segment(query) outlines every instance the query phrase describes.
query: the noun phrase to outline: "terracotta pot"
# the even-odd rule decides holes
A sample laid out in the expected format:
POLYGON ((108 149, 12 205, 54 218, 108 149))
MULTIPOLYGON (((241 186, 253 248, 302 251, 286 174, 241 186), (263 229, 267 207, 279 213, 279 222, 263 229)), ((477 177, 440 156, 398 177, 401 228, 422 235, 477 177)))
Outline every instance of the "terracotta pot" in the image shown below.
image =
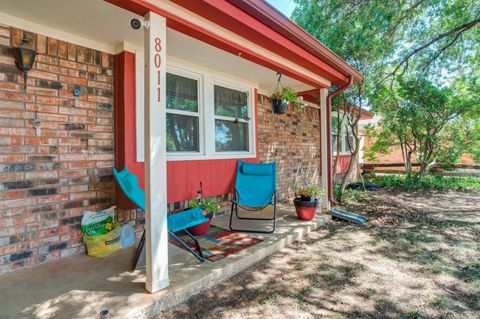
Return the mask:
POLYGON ((299 198, 295 198, 294 203, 297 215, 300 220, 310 221, 314 218, 318 204, 318 200, 317 199, 311 200, 306 201, 299 198))
POLYGON ((191 227, 187 229, 192 235, 197 236, 202 236, 208 233, 211 223, 213 215, 214 214, 208 214, 205 216, 209 219, 208 221, 195 226, 191 227))

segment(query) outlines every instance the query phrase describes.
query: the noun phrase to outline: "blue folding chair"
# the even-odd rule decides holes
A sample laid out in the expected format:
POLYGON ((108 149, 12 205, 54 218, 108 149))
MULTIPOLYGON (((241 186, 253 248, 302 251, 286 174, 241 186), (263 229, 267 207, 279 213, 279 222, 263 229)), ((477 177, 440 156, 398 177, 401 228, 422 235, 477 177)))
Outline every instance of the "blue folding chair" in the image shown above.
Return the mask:
POLYGON ((255 233, 274 233, 276 226, 276 162, 261 164, 249 163, 238 161, 236 174, 235 187, 233 195, 229 226, 231 230, 255 233), (244 220, 273 220, 272 229, 268 230, 242 229, 233 227, 232 224, 234 212, 237 219, 244 220), (273 204, 273 217, 241 217, 238 212, 238 207, 248 211, 259 211, 273 204))
MULTIPOLYGON (((200 208, 195 208, 169 215, 167 218, 167 227, 170 236, 180 243, 179 244, 192 254, 202 263, 205 259, 202 250, 197 240, 186 229, 208 221, 208 219, 203 214, 200 208), (176 233, 182 231, 195 242, 196 250, 195 251, 175 234, 176 233)), ((143 190, 138 185, 138 179, 136 175, 129 173, 129 172, 126 166, 122 171, 118 172, 114 167, 113 173, 120 187, 126 196, 143 211, 145 211, 145 195, 143 190)), ((134 264, 134 269, 135 269, 145 244, 145 230, 144 230, 137 248, 134 264)))

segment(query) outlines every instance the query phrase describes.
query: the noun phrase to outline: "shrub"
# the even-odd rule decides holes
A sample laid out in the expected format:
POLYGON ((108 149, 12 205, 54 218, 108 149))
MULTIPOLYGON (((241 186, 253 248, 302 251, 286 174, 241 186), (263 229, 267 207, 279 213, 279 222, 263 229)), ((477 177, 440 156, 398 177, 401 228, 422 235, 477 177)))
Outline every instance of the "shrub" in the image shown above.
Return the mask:
POLYGON ((365 178, 367 182, 371 182, 381 187, 399 188, 410 191, 419 190, 450 190, 473 191, 480 191, 480 177, 459 177, 445 176, 429 174, 423 175, 414 175, 410 176, 406 175, 367 175, 365 178))
POLYGON ((195 208, 199 207, 200 208, 204 211, 206 212, 216 214, 219 210, 219 206, 218 201, 215 200, 211 198, 204 198, 200 199, 194 198, 190 203, 189 207, 191 208, 195 208))
MULTIPOLYGON (((343 203, 353 202, 357 202, 361 201, 368 200, 368 192, 363 191, 363 189, 345 189, 345 190, 341 197, 343 203)), ((334 198, 338 201, 340 200, 341 190, 341 185, 339 184, 334 184, 334 198)))
POLYGON ((306 182, 302 183, 299 183, 294 186, 294 192, 296 197, 299 197, 303 199, 301 200, 311 200, 311 198, 315 198, 323 194, 323 192, 319 186, 315 184, 309 184, 306 182))

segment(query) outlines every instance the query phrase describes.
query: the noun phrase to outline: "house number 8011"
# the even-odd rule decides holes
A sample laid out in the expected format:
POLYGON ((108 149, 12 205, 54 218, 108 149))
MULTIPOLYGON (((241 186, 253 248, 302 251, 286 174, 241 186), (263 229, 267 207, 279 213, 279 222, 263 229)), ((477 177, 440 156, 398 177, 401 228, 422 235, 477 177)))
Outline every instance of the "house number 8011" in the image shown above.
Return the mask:
POLYGON ((161 63, 161 57, 160 55, 162 47, 161 46, 161 42, 160 38, 156 37, 154 41, 155 43, 155 47, 154 45, 155 50, 154 63, 156 69, 157 77, 157 101, 160 102, 161 100, 160 85, 161 87, 161 73, 160 69, 161 63))

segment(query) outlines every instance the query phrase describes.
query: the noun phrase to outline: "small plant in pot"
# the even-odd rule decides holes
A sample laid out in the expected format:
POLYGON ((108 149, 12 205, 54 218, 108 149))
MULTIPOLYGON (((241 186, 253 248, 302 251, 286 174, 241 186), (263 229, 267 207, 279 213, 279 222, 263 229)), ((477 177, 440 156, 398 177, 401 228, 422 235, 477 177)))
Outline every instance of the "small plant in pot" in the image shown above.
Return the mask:
POLYGON ((288 87, 281 87, 281 89, 277 88, 275 92, 271 95, 270 100, 272 110, 274 114, 284 114, 289 104, 290 103, 294 105, 294 109, 298 112, 302 109, 302 100, 298 97, 296 93, 292 88, 288 87))
POLYGON ((313 220, 318 206, 318 201, 317 197, 324 193, 317 184, 310 184, 306 182, 295 185, 294 190, 295 196, 294 203, 297 215, 299 219, 308 221, 313 220))
POLYGON ((201 236, 207 234, 210 227, 211 221, 215 215, 219 210, 219 202, 211 198, 194 198, 190 203, 190 208, 198 208, 202 209, 203 214, 209 219, 208 221, 190 228, 188 230, 192 235, 197 236, 201 236))

